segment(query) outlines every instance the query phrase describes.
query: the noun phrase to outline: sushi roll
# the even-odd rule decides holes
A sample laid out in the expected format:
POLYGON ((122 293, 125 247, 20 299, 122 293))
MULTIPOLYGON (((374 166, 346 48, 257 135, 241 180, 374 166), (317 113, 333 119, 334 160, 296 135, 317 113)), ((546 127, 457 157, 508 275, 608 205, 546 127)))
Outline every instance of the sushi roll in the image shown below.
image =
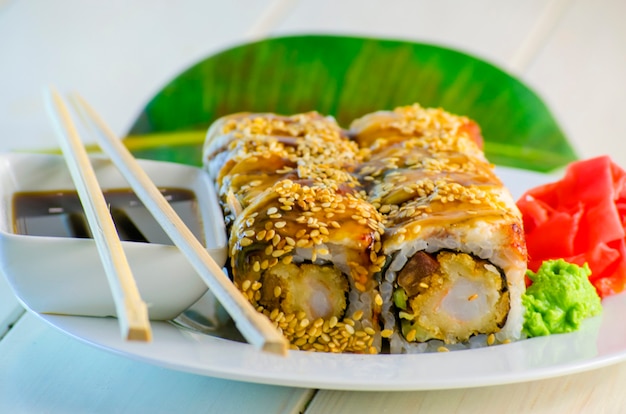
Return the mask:
POLYGON ((231 269, 234 283, 258 310, 270 318, 282 332, 295 349, 334 352, 380 353, 380 338, 378 322, 382 301, 375 276, 386 259, 378 254, 382 229, 380 215, 371 205, 353 193, 343 193, 323 184, 305 184, 283 179, 267 190, 250 204, 234 222, 230 239, 231 269))
POLYGON ((291 116, 262 113, 242 113, 229 115, 219 119, 209 128, 205 142, 203 156, 205 167, 215 182, 217 191, 224 211, 227 228, 232 222, 236 214, 242 210, 258 195, 281 179, 308 179, 312 181, 328 180, 346 187, 356 188, 358 181, 349 173, 362 158, 358 146, 346 136, 345 131, 340 128, 333 118, 323 116, 315 112, 310 112, 291 116), (320 172, 317 166, 329 166, 333 166, 320 172))
POLYGON ((467 118, 453 115, 439 109, 428 109, 414 105, 367 115, 352 123, 351 132, 356 142, 371 149, 369 157, 356 171, 365 187, 369 202, 383 215, 385 230, 382 239, 382 254, 390 258, 381 275, 380 293, 383 299, 383 336, 389 337, 391 353, 412 353, 439 349, 454 349, 516 340, 520 337, 523 318, 521 296, 525 289, 526 253, 521 216, 510 194, 495 174, 492 165, 487 162, 481 149, 482 139, 475 123, 467 118))
POLYGON ((365 199, 365 194, 358 180, 351 172, 362 159, 359 148, 332 119, 312 112, 288 117, 271 114, 236 114, 218 120, 208 131, 204 154, 206 168, 215 181, 223 210, 228 219, 230 258, 230 272, 234 283, 257 309, 275 323, 294 349, 333 352, 376 353, 381 349, 379 318, 382 302, 375 276, 386 259, 378 254, 381 248, 382 216, 365 199))

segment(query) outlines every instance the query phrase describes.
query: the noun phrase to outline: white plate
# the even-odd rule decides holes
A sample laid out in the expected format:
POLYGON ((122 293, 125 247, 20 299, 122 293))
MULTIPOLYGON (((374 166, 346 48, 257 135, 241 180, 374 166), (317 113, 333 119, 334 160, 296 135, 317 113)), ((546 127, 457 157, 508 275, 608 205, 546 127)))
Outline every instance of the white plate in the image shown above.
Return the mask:
MULTIPOLYGON (((121 341, 116 320, 108 318, 38 315, 41 319, 63 332, 93 346, 137 360, 181 371, 236 380, 290 386, 348 390, 419 390, 470 387, 520 382, 558 376, 606 366, 626 359, 626 326, 623 322, 623 316, 626 312, 626 294, 605 299, 603 315, 586 321, 580 330, 574 333, 535 338, 510 344, 471 350, 413 355, 364 355, 312 353, 293 351, 285 358, 261 352, 247 344, 187 330, 166 322, 154 322, 152 344, 121 341)), ((499 173, 517 198, 525 188, 546 180, 545 176, 501 168, 499 173)))

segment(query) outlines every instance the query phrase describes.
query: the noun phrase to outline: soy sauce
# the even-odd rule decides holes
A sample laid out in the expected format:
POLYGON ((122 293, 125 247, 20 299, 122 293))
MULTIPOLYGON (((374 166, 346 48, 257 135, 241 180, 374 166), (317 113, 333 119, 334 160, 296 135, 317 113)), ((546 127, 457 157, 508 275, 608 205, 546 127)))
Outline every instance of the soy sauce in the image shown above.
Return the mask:
MULTIPOLYGON (((49 192, 19 192, 14 195, 13 204, 14 232, 22 235, 60 237, 91 238, 92 235, 78 195, 76 191, 51 191, 49 192)), ((103 193, 121 241, 147 242, 173 245, 169 238, 135 194, 129 189, 104 190, 103 193)), ((204 241, 197 201, 194 191, 177 188, 162 188, 161 192, 181 218, 199 240, 204 241)))

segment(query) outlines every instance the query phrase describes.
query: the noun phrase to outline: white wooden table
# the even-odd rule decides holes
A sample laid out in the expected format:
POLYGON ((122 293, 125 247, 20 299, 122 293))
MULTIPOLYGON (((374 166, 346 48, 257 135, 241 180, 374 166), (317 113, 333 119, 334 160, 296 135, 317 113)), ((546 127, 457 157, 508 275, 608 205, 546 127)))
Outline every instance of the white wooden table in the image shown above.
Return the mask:
MULTIPOLYGON (((14 149, 54 146, 56 142, 42 103, 41 88, 52 83, 61 89, 81 91, 120 133, 126 130, 146 101, 175 74, 201 58, 231 45, 264 36, 294 33, 332 33, 366 35, 430 42, 467 51, 494 63, 524 80, 544 98, 582 158, 608 153, 621 165, 626 167, 626 29, 626 2, 622 0, 479 0, 473 1, 383 0, 243 0, 228 2, 145 0, 131 2, 112 0, 105 2, 70 0, 0 0, 0 149, 14 149)), ((625 412, 626 363, 571 376, 512 385, 442 391, 396 392, 356 392, 324 391, 241 383, 182 373, 137 362, 87 346, 51 328, 24 311, 0 277, 0 413, 132 412, 311 413, 346 412, 492 413, 508 411, 523 412, 625 412)))

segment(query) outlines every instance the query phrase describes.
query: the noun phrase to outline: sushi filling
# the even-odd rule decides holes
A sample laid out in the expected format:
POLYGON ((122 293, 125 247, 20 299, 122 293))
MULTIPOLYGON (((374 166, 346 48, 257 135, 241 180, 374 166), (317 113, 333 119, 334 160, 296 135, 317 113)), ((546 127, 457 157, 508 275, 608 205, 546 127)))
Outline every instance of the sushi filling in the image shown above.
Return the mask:
POLYGON ((397 285, 393 297, 398 313, 402 335, 410 342, 423 342, 433 339, 439 339, 449 344, 466 341, 473 335, 495 333, 505 324, 510 307, 508 289, 502 273, 491 263, 468 254, 448 251, 442 251, 432 254, 417 252, 397 275, 397 285))
POLYGON ((279 309, 286 314, 295 314, 304 311, 308 320, 312 321, 319 318, 328 319, 334 316, 340 319, 344 315, 347 305, 347 293, 349 289, 348 281, 343 273, 332 265, 316 265, 309 263, 280 263, 267 270, 264 274, 259 303, 269 309, 279 309))

